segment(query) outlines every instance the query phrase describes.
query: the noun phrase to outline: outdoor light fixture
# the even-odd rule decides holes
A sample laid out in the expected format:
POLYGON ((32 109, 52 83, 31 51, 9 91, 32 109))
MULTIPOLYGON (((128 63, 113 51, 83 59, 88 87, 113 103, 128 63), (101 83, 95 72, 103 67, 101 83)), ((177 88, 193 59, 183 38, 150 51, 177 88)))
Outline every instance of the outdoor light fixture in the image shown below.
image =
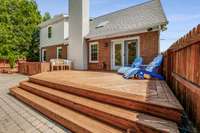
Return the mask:
POLYGON ((108 47, 109 43, 107 41, 104 45, 104 47, 108 47))

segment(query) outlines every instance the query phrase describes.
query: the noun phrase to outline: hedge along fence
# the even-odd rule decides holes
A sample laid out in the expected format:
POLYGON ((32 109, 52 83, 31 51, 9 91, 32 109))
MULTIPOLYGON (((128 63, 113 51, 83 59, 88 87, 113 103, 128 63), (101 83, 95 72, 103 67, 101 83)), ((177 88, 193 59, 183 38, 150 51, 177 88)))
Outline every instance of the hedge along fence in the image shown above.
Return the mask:
POLYGON ((200 25, 196 27, 186 35, 173 44, 164 54, 164 57, 163 72, 165 76, 166 80, 171 88, 172 88, 175 94, 178 98, 184 107, 189 116, 189 117, 194 123, 200 131, 200 25))

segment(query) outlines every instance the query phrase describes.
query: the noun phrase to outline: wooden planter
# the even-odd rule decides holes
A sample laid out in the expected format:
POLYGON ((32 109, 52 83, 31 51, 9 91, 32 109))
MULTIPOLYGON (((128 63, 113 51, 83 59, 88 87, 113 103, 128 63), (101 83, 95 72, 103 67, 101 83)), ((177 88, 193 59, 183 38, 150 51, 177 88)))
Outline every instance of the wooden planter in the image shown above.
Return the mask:
POLYGON ((19 63, 19 73, 27 75, 32 75, 44 72, 46 72, 50 71, 50 63, 48 62, 26 62, 22 63, 19 63))

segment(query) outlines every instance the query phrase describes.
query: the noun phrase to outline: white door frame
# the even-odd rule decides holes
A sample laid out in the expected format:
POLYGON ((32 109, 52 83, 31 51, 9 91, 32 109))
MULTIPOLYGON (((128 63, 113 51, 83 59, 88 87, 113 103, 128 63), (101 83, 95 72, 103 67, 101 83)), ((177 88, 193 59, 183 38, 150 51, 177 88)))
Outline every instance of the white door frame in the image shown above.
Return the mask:
POLYGON ((111 70, 116 70, 120 67, 122 66, 115 66, 115 50, 114 46, 117 44, 121 43, 122 47, 121 52, 122 56, 121 54, 122 58, 122 64, 124 67, 124 61, 125 63, 124 58, 124 54, 125 50, 124 52, 125 41, 133 40, 137 40, 137 56, 140 56, 140 38, 138 35, 137 37, 133 37, 120 39, 111 40, 112 44, 111 51, 111 70))
POLYGON ((121 64, 124 65, 123 62, 124 64, 124 58, 123 57, 124 53, 122 52, 124 52, 123 48, 124 46, 124 42, 122 41, 113 41, 112 46, 112 60, 111 65, 112 63, 112 70, 115 70, 119 68, 120 67, 122 66, 116 66, 115 63, 115 45, 121 44, 121 64))

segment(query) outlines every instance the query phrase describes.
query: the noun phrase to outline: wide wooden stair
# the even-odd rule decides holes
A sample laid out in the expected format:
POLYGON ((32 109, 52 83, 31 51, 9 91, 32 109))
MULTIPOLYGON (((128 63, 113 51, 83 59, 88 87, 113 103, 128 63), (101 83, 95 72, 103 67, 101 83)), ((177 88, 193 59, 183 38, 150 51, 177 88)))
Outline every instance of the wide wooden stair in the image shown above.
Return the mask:
MULTIPOLYGON (((103 99, 101 100, 95 99, 95 97, 91 98, 81 95, 79 95, 80 89, 73 90, 77 93, 72 93, 59 89, 56 85, 52 83, 44 84, 45 82, 31 79, 28 81, 21 82, 19 86, 10 89, 10 93, 25 103, 31 106, 45 115, 59 123, 73 132, 80 133, 121 133, 125 132, 130 133, 179 133, 177 124, 181 121, 175 121, 167 119, 159 116, 166 116, 164 115, 153 115, 150 113, 144 113, 123 107, 114 105, 110 103, 103 99)), ((90 93, 88 90, 88 95, 90 93)), ((165 114, 165 112, 162 113, 165 114)))

